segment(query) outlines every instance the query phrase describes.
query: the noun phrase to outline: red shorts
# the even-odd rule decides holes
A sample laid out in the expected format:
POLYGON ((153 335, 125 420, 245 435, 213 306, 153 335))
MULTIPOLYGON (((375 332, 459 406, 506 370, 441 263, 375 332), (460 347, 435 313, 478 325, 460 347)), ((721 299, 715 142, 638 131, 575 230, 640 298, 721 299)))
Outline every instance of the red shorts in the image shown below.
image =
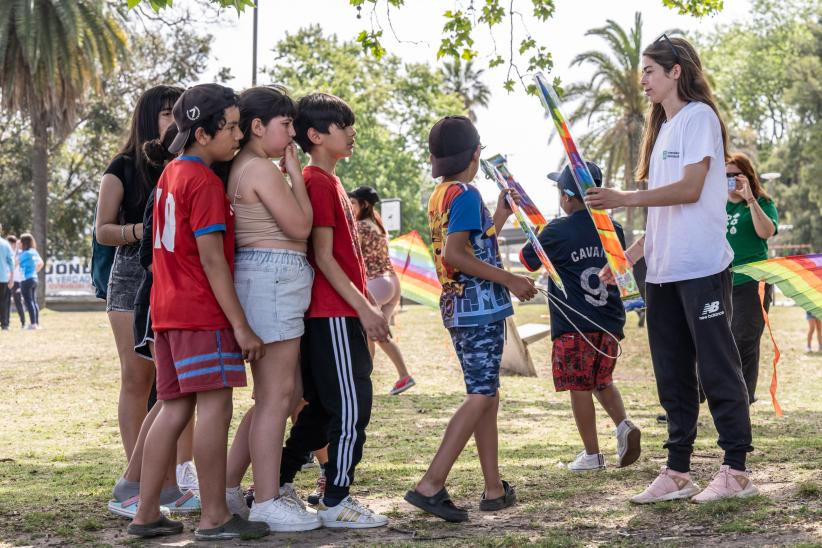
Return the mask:
MULTIPOLYGON (((578 332, 563 334, 553 340, 552 359, 552 371, 556 391, 583 391, 602 390, 612 384, 612 374, 616 364, 616 359, 605 356, 596 351, 578 332)), ((602 352, 610 356, 616 356, 618 352, 618 344, 612 337, 602 332, 588 332, 584 335, 602 352)))
POLYGON ((246 373, 241 349, 230 328, 213 331, 169 330, 155 333, 155 355, 157 396, 158 400, 171 400, 190 393, 202 392, 230 387, 246 387, 246 373))

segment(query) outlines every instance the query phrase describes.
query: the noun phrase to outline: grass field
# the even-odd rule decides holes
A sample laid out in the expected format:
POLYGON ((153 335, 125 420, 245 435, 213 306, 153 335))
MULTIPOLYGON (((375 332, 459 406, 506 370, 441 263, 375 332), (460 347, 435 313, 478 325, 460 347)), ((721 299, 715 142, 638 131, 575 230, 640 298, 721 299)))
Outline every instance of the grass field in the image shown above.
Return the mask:
MULTIPOLYGON (((471 508, 471 522, 457 526, 423 515, 402 501, 403 494, 424 471, 440 440, 445 424, 464 395, 464 384, 447 334, 435 312, 413 305, 400 315, 395 332, 419 386, 396 398, 386 395, 396 373, 383 355, 378 353, 373 377, 376 397, 362 464, 352 494, 390 516, 390 527, 370 531, 272 535, 264 542, 307 545, 402 544, 423 541, 439 545, 521 546, 658 545, 822 545, 822 354, 804 354, 805 313, 795 308, 775 308, 771 317, 782 352, 778 395, 786 416, 776 418, 769 400, 771 348, 764 342, 758 401, 752 408, 755 452, 748 458, 754 481, 763 493, 754 499, 700 505, 683 502, 634 508, 626 500, 653 479, 664 460, 664 427, 654 420, 659 411, 645 332, 636 327, 636 315, 630 315, 621 358, 615 376, 631 417, 643 430, 643 454, 636 466, 573 476, 563 467, 581 448, 565 394, 555 394, 548 370, 549 343, 546 339, 531 346, 539 378, 504 377, 499 425, 502 475, 517 487, 520 504, 499 514, 481 514, 477 507, 482 485, 475 449, 470 444, 451 475, 448 487, 457 504, 471 508)), ((0 332, 0 365, 6 394, 0 401, 0 445, 0 545, 116 545, 137 543, 124 534, 127 522, 110 515, 105 508, 113 483, 125 465, 117 427, 118 366, 105 313, 46 312, 42 316, 43 331, 0 332)), ((694 461, 695 480, 704 485, 722 460, 707 407, 703 406, 694 461)), ((601 450, 614 462, 615 441, 605 413, 598 413, 601 450)), ((518 307, 517 323, 545 321, 543 305, 518 307)), ((250 402, 249 388, 235 391, 235 426, 250 402)), ((193 521, 188 518, 185 535, 168 540, 176 546, 193 543, 193 521)), ((298 476, 299 487, 307 493, 316 478, 316 468, 298 476)))

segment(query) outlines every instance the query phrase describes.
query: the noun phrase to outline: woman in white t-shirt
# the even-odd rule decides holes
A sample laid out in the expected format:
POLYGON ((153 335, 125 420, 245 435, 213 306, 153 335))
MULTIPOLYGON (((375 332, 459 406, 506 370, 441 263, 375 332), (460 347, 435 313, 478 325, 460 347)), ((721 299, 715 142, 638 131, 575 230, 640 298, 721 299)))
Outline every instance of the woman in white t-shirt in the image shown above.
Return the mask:
MULTIPOLYGON (((651 106, 645 129, 636 179, 648 181, 648 190, 627 192, 603 188, 589 189, 586 200, 592 207, 606 209, 622 206, 649 208, 645 237, 627 251, 631 264, 644 255, 647 265, 646 288, 648 335, 659 397, 668 419, 667 464, 647 490, 631 499, 634 503, 649 503, 691 497, 696 502, 755 495, 757 491, 745 471, 746 454, 752 450, 747 392, 742 376, 740 359, 731 330, 732 299, 730 265, 734 255, 725 237, 727 188, 725 173, 727 135, 696 51, 688 41, 663 35, 643 51, 641 83, 651 106), (719 437, 718 443, 725 453, 722 466, 706 489, 702 490, 690 479, 690 460, 697 429, 700 383, 704 390, 719 437)), ((609 271, 602 276, 611 279, 609 271)))

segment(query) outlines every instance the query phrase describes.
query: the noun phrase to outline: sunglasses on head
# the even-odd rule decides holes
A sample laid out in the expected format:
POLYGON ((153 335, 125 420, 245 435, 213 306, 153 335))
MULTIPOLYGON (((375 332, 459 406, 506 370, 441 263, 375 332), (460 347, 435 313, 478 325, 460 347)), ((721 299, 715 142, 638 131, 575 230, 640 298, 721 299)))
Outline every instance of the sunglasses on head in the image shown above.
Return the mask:
POLYGON ((675 46, 664 32, 655 42, 664 41, 668 46, 677 63, 682 65, 681 60, 679 55, 676 50, 675 46))
POLYGON ((734 173, 726 172, 726 177, 729 178, 738 176, 743 174, 742 172, 738 172, 734 173))

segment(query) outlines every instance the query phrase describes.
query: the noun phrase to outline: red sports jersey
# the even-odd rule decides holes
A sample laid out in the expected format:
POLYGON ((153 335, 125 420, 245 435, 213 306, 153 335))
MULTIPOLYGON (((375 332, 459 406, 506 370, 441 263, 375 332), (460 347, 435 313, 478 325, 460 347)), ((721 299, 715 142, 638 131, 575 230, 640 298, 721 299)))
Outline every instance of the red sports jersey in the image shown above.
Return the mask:
MULTIPOLYGON (((313 227, 333 227, 333 256, 347 276, 362 294, 366 294, 365 271, 355 222, 347 194, 338 178, 315 166, 308 166, 302 171, 313 210, 313 227)), ((317 266, 312 247, 309 245, 308 258, 315 271, 311 302, 306 314, 308 318, 323 317, 356 317, 357 313, 335 290, 317 266)))
POLYGON ((202 160, 194 156, 180 156, 165 168, 158 182, 153 209, 153 285, 151 295, 151 312, 154 331, 177 330, 215 330, 232 327, 216 300, 201 263, 195 237, 218 231, 223 233, 224 255, 233 273, 234 261, 234 224, 233 213, 221 180, 202 160))

